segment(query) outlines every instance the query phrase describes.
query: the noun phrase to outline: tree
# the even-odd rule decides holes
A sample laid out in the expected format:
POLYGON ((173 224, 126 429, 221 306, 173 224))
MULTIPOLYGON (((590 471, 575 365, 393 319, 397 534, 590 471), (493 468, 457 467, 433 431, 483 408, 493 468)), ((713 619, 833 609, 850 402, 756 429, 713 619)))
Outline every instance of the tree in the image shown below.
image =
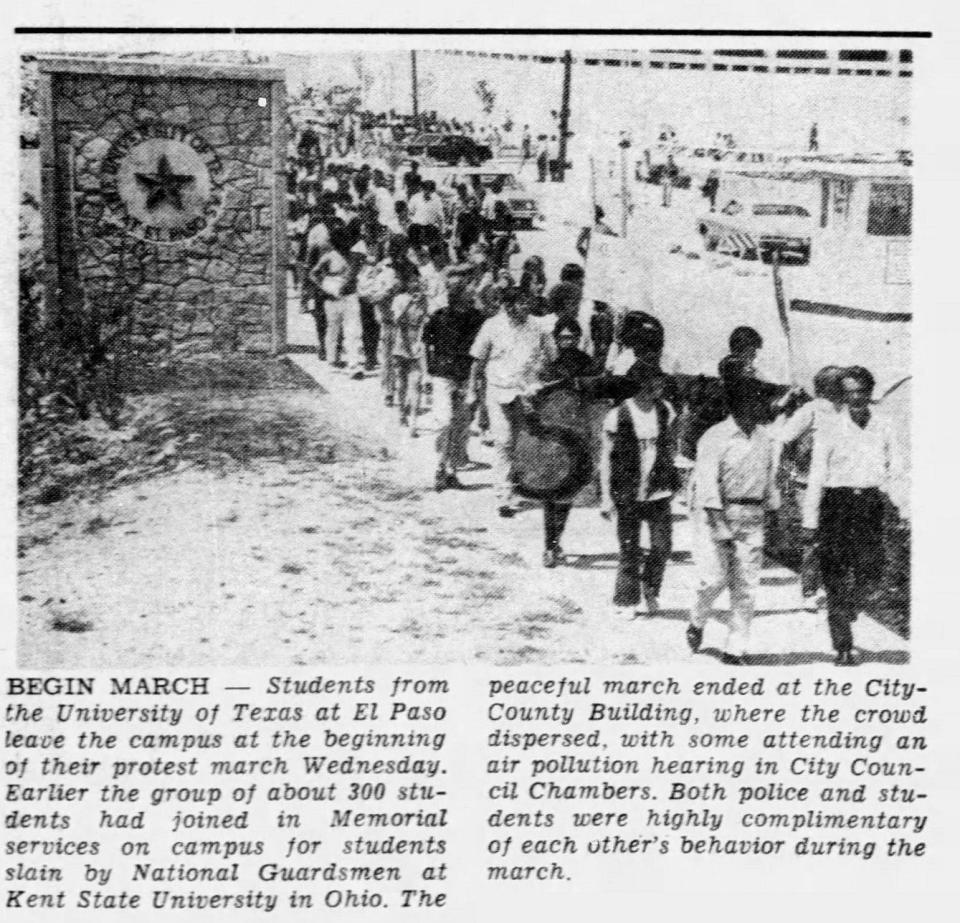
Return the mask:
POLYGON ((487 115, 491 114, 495 106, 497 95, 495 91, 489 86, 486 80, 481 79, 476 82, 474 86, 475 92, 481 103, 482 111, 487 115))

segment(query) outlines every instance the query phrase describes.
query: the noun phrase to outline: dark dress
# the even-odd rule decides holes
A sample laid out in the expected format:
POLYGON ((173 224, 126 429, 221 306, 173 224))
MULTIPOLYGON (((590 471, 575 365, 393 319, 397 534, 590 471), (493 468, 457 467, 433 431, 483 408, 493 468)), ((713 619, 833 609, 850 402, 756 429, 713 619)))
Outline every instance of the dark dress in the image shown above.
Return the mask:
MULTIPOLYGON (((592 442, 589 402, 587 398, 570 389, 564 389, 563 397, 567 400, 553 400, 540 416, 545 425, 558 425, 580 432, 588 442, 592 442)), ((541 376, 545 382, 552 384, 556 382, 570 382, 574 379, 592 377, 598 373, 598 363, 586 353, 576 348, 561 350, 556 359, 546 366, 541 376)), ((574 501, 573 496, 543 500, 545 549, 557 550, 574 501)))

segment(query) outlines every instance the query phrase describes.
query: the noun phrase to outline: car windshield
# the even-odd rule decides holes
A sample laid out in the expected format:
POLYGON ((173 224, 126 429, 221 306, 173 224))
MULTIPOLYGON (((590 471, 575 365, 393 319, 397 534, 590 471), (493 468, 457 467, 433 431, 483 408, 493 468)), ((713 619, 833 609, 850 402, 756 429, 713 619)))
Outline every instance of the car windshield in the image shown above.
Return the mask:
POLYGON ((809 212, 801 206, 789 204, 759 204, 753 206, 753 214, 756 216, 785 216, 810 217, 809 212))

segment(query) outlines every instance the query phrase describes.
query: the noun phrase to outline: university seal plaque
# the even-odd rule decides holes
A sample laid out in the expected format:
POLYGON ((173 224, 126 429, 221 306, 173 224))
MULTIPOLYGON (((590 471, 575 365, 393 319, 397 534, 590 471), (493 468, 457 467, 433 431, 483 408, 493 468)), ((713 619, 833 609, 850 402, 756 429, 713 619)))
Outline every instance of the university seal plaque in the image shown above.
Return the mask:
POLYGON ((124 132, 114 141, 104 158, 101 169, 101 191, 110 214, 129 233, 144 240, 167 244, 187 240, 203 232, 215 218, 222 203, 222 185, 223 163, 214 148, 201 136, 181 126, 155 122, 124 132))

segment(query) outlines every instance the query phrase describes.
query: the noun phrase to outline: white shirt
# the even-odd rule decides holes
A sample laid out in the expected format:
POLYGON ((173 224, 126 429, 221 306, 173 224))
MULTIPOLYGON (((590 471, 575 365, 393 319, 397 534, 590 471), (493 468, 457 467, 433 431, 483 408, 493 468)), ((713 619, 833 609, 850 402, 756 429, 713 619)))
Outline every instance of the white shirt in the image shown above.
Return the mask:
POLYGON ((374 265, 365 265, 359 272, 357 282, 357 292, 360 297, 368 299, 373 302, 381 301, 387 297, 395 286, 397 279, 396 274, 391 265, 386 261, 382 261, 374 265))
POLYGON ((485 372, 490 399, 503 404, 509 403, 529 388, 540 384, 540 373, 546 363, 553 360, 556 355, 556 347, 553 339, 535 319, 529 317, 521 324, 512 323, 505 313, 501 312, 484 322, 471 349, 471 356, 481 361, 486 360, 485 372))
MULTIPOLYGON (((808 487, 803 506, 803 526, 809 529, 818 527, 820 504, 824 488, 881 488, 892 498, 898 495, 899 480, 904 473, 897 443, 887 422, 873 412, 865 427, 857 426, 846 409, 837 414, 834 424, 815 435, 808 487)), ((902 497, 899 504, 903 514, 906 506, 906 498, 902 497)))
POLYGON ((787 445, 795 441, 809 431, 816 432, 828 426, 838 418, 838 412, 833 403, 823 398, 816 398, 800 407, 789 417, 777 422, 773 430, 773 435, 783 445, 787 445))
POLYGON ((771 509, 780 505, 775 483, 775 464, 777 456, 774 441, 765 427, 756 426, 749 435, 741 429, 731 415, 706 431, 699 441, 693 476, 693 505, 699 508, 722 510, 726 503, 742 501, 762 502, 771 509))
MULTIPOLYGON (((627 399, 624 403, 630 415, 638 444, 639 480, 636 500, 646 502, 669 498, 673 494, 668 490, 649 492, 650 481, 657 457, 657 444, 659 436, 659 427, 656 406, 647 411, 641 409, 633 399, 627 399)), ((612 439, 618 431, 620 410, 617 406, 606 414, 603 425, 604 433, 612 439)), ((668 425, 675 415, 668 408, 668 425)))
POLYGON ((329 230, 324 222, 319 222, 312 227, 307 235, 306 244, 308 253, 311 249, 316 248, 321 254, 331 248, 329 230))
POLYGON ((448 294, 446 281, 444 276, 432 263, 428 262, 419 267, 419 272, 424 288, 428 311, 431 315, 437 311, 448 306, 448 294))
POLYGON ((444 221, 443 204, 438 194, 433 194, 428 202, 423 193, 417 193, 409 200, 409 215, 411 224, 426 225, 434 225, 442 230, 444 221))
POLYGON ((378 219, 381 224, 396 232, 400 232, 400 226, 395 207, 396 202, 393 196, 387 188, 380 186, 376 186, 373 191, 378 215, 378 219))
POLYGON ((495 215, 495 206, 498 201, 506 201, 506 197, 504 193, 495 193, 489 190, 483 201, 481 213, 485 219, 492 220, 495 215))

